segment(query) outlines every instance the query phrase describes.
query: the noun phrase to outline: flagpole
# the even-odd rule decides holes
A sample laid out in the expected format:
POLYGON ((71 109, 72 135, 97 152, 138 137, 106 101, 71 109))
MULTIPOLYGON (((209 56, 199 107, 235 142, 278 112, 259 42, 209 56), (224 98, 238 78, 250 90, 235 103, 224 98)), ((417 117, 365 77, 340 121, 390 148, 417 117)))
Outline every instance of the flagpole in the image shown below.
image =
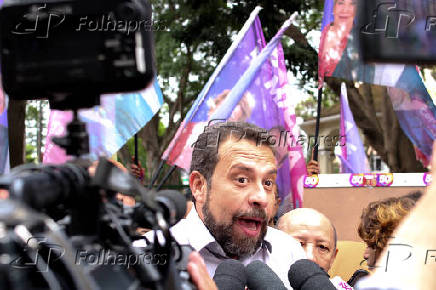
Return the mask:
POLYGON ((318 88, 317 113, 316 119, 315 136, 315 142, 313 156, 313 160, 318 161, 318 145, 319 145, 318 141, 320 125, 321 110, 322 104, 322 93, 323 87, 319 87, 321 88, 318 88))
POLYGON ((134 136, 134 161, 135 165, 138 165, 139 164, 138 159, 138 136, 136 133, 134 136))
POLYGON ((174 172, 177 167, 176 165, 173 165, 167 173, 163 178, 158 186, 157 185, 156 191, 160 190, 163 185, 168 179, 173 172, 174 172))

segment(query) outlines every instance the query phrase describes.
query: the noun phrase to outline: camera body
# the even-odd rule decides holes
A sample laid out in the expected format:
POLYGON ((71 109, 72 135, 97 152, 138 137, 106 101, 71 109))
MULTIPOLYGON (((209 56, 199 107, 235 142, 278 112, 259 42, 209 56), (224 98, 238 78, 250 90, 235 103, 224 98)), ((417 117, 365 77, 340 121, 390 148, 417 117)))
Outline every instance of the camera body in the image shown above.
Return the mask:
POLYGON ((54 95, 99 95, 105 93, 133 91, 145 88, 150 82, 154 75, 151 5, 146 0, 96 0, 92 1, 80 0, 33 0, 5 0, 0 11, 0 56, 4 90, 11 99, 27 99, 50 98, 54 95))

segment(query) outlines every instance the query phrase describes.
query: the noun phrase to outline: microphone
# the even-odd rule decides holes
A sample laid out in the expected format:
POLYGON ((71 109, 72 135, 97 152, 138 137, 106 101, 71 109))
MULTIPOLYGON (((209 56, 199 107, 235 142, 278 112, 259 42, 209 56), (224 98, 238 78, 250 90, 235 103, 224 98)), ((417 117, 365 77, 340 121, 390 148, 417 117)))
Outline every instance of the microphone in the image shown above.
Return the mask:
POLYGON ((278 276, 273 271, 269 266, 262 262, 258 260, 256 260, 247 265, 245 269, 245 272, 247 276, 247 285, 248 289, 253 290, 283 290, 287 289, 284 284, 278 276))
POLYGON ((295 290, 316 290, 320 289, 327 290, 336 290, 336 287, 330 282, 328 274, 322 269, 319 265, 312 261, 307 259, 301 259, 292 264, 288 272, 288 277, 291 287, 295 290))
POLYGON ((245 290, 245 286, 247 282, 244 264, 236 260, 230 259, 219 264, 215 272, 213 279, 216 285, 219 290, 245 290))

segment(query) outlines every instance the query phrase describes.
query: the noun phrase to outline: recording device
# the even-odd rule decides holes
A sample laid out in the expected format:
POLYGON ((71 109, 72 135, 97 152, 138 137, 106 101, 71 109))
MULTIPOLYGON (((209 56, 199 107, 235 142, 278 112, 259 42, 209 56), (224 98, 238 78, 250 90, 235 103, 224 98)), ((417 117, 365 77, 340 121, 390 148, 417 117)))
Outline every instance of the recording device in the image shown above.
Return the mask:
POLYGON ((0 251, 12 260, 20 258, 22 263, 10 266, 12 273, 18 272, 24 278, 29 275, 29 279, 15 281, 14 274, 5 280, 17 286, 8 289, 25 289, 30 281, 42 289, 52 288, 56 285, 61 285, 61 289, 82 289, 73 273, 78 271, 92 287, 87 289, 106 289, 115 285, 119 288, 136 286, 140 289, 194 289, 186 269, 187 257, 193 248, 178 245, 171 237, 169 227, 183 217, 186 210, 186 203, 182 193, 168 190, 160 192, 147 191, 134 177, 123 172, 105 159, 101 157, 94 177, 90 176, 86 163, 74 162, 56 166, 23 165, 12 170, 10 175, 0 176, 0 187, 9 189, 10 199, 0 205, 0 226, 7 234, 8 239, 0 238, 0 251), (134 231, 139 226, 146 226, 162 232, 165 237, 165 243, 155 243, 142 250, 131 245, 136 237, 134 231), (144 197, 142 202, 132 208, 125 209, 116 199, 115 194, 121 187, 127 195, 136 193, 144 197), (37 271, 26 273, 17 271, 24 265, 48 269, 39 276, 37 271), (46 215, 38 214, 34 210, 47 214, 59 223, 55 224, 46 215), (125 258, 125 263, 117 263, 117 257, 125 258), (42 243, 38 240, 41 236, 46 240, 42 243), (45 262, 41 265, 37 264, 38 259, 45 262), (118 186, 110 188, 114 182, 118 186), (25 205, 34 209, 29 210, 25 205), (19 250, 24 247, 25 251, 19 250))
POLYGON ((58 99, 58 108, 72 109, 75 103, 81 107, 89 107, 98 103, 100 94, 133 91, 145 88, 154 76, 151 5, 146 0, 96 0, 92 1, 82 0, 4 0, 0 10, 0 56, 4 90, 11 99, 36 99, 41 98, 58 99), (61 101, 69 103, 66 105, 59 105, 61 101), (67 96, 74 96, 73 101, 67 96))
POLYGON ((247 285, 248 289, 253 290, 285 290, 287 289, 284 285, 280 278, 273 271, 269 266, 262 262, 258 260, 256 260, 247 265, 245 269, 246 274, 247 278, 247 285))
POLYGON ((436 63, 436 4, 434 0, 397 0, 391 1, 376 0, 372 1, 358 1, 358 5, 357 26, 359 30, 359 37, 361 49, 361 53, 365 61, 388 62, 432 64, 436 63))
POLYGON ((7 289, 160 289, 195 289, 186 270, 190 247, 177 244, 168 229, 184 216, 186 204, 182 194, 172 191, 158 192, 146 189, 133 177, 121 171, 104 158, 100 159, 95 174, 89 174, 94 169, 90 161, 83 158, 90 150, 86 125, 78 119, 78 110, 99 104, 100 94, 132 91, 147 88, 154 74, 152 36, 151 7, 146 0, 98 0, 94 1, 76 0, 5 0, 0 10, 0 54, 3 88, 11 99, 27 99, 48 98, 52 109, 73 110, 73 120, 67 126, 67 136, 52 140, 77 159, 61 165, 24 165, 13 169, 9 174, 0 177, 0 188, 9 189, 10 200, 0 202, 0 284, 7 289), (133 247, 133 241, 144 237, 136 235, 137 227, 147 227, 163 234, 163 242, 155 237, 155 242, 144 249, 133 247), (140 199, 133 208, 123 206, 116 198, 117 191, 140 199))
POLYGON ((245 270, 245 266, 241 262, 232 259, 228 259, 220 263, 216 269, 213 279, 216 285, 219 290, 245 290, 245 286, 247 285, 247 280, 245 270))
POLYGON ((330 281, 328 275, 319 265, 312 261, 307 259, 301 259, 292 264, 288 273, 288 277, 291 287, 295 290, 315 290, 320 289, 331 290, 335 290, 336 288, 330 281))

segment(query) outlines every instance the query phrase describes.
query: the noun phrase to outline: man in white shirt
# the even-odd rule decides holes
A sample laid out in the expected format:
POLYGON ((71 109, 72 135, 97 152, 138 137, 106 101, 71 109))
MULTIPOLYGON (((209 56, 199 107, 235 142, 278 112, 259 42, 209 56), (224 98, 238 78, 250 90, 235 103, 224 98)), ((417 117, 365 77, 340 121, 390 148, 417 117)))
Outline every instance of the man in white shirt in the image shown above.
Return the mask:
POLYGON ((200 135, 193 150, 189 182, 193 197, 195 206, 188 215, 186 219, 182 220, 171 229, 174 237, 181 244, 190 244, 204 259, 209 274, 212 278, 218 265, 226 259, 237 259, 245 265, 255 260, 260 260, 266 263, 280 278, 284 283, 286 287, 290 288, 287 274, 291 264, 298 260, 306 257, 302 248, 296 240, 282 232, 267 226, 268 221, 272 215, 275 199, 277 164, 273 150, 265 141, 266 130, 251 124, 239 122, 227 122, 215 124, 206 128, 205 132, 200 135))

